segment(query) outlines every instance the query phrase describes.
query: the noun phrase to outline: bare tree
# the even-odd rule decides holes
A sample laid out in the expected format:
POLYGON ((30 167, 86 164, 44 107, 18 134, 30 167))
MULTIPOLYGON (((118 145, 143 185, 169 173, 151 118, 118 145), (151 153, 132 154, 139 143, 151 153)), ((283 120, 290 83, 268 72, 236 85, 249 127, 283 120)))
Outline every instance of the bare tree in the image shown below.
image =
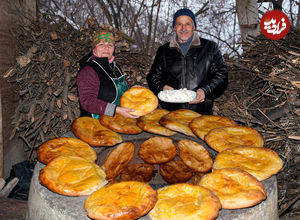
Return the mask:
POLYGON ((153 12, 155 5, 155 0, 152 0, 152 5, 150 7, 150 12, 148 16, 148 20, 149 20, 148 24, 149 24, 148 32, 147 36, 146 45, 145 53, 148 54, 149 50, 150 43, 152 31, 153 21, 153 12))
POLYGON ((276 10, 282 10, 282 6, 283 0, 257 0, 258 3, 269 2, 271 2, 273 5, 273 9, 276 10))
POLYGON ((146 1, 144 0, 47 0, 40 0, 41 10, 44 16, 48 15, 69 21, 71 25, 77 28, 87 27, 88 23, 87 20, 92 17, 98 27, 105 23, 125 32, 129 36, 134 39, 137 46, 142 52, 153 55, 159 45, 165 43, 174 32, 172 26, 173 14, 182 7, 186 7, 192 10, 195 14, 197 22, 197 29, 202 37, 216 41, 219 45, 223 53, 227 53, 233 56, 238 56, 242 53, 241 42, 250 39, 258 34, 260 18, 266 11, 283 7, 290 19, 293 26, 300 26, 299 9, 299 5, 298 0, 228 0, 199 0, 197 1, 159 0, 146 1), (294 9, 298 6, 298 10, 294 9))
POLYGON ((150 44, 151 49, 150 53, 152 54, 156 51, 154 51, 155 47, 155 43, 157 36, 156 37, 158 23, 159 21, 159 16, 161 4, 161 0, 158 0, 158 6, 156 16, 154 29, 153 34, 152 41, 151 46, 150 44))

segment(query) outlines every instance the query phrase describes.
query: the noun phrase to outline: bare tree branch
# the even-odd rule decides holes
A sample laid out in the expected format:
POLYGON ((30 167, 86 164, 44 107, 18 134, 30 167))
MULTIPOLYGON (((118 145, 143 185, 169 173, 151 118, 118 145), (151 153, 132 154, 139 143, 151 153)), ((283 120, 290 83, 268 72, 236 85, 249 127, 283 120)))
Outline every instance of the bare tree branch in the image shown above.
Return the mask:
POLYGON ((195 17, 196 17, 201 14, 207 11, 208 9, 209 11, 208 3, 209 5, 209 1, 208 1, 206 2, 205 2, 201 8, 195 13, 195 17))

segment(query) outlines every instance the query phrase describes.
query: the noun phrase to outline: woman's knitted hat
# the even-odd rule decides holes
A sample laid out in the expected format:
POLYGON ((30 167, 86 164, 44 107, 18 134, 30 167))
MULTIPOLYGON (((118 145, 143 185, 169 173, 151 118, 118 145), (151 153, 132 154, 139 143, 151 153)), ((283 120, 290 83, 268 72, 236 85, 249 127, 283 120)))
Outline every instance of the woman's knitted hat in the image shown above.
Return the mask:
POLYGON ((102 31, 98 31, 94 36, 93 41, 93 45, 94 47, 101 42, 106 42, 113 43, 114 45, 115 41, 113 34, 111 32, 100 30, 102 31))
POLYGON ((174 14, 173 23, 173 29, 175 26, 175 22, 177 18, 178 17, 184 15, 191 17, 192 21, 193 20, 195 28, 196 28, 196 22, 194 13, 190 10, 186 8, 184 8, 179 10, 174 14))

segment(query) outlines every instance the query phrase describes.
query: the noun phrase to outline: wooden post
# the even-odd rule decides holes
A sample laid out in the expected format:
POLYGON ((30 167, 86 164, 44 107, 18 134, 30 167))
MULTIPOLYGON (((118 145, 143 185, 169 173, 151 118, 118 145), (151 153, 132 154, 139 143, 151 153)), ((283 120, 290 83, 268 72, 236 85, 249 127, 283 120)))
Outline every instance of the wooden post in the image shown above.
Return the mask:
POLYGON ((260 30, 260 22, 259 18, 257 0, 236 0, 236 8, 240 29, 241 37, 243 42, 248 42, 252 39, 258 35, 258 31, 260 30))
POLYGON ((1 92, 0 95, 0 178, 3 177, 3 137, 2 122, 2 107, 1 92))

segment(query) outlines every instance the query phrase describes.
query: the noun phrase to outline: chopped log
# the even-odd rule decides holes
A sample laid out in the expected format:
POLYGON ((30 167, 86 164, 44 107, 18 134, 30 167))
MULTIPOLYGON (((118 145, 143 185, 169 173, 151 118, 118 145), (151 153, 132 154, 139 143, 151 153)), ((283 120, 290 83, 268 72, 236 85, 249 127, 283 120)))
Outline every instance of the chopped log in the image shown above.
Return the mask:
POLYGON ((14 75, 11 75, 16 73, 15 67, 13 66, 11 67, 10 67, 4 75, 3 78, 7 78, 12 76, 14 75))
POLYGON ((253 110, 252 113, 254 116, 262 122, 265 123, 273 123, 278 119, 283 117, 289 114, 289 107, 287 103, 284 104, 284 105, 277 108, 273 109, 267 113, 262 113, 262 111, 257 109, 258 110, 253 110))
POLYGON ((31 122, 31 123, 34 122, 35 118, 34 120, 34 116, 36 105, 37 103, 35 99, 30 103, 30 108, 27 116, 27 120, 31 122))
POLYGON ((117 42, 120 39, 124 38, 125 39, 130 42, 134 42, 134 40, 132 38, 125 34, 126 33, 122 30, 119 30, 116 28, 108 24, 102 24, 101 27, 101 29, 106 30, 111 32, 115 35, 117 42))
POLYGON ((65 72, 65 78, 64 85, 63 89, 62 98, 64 104, 67 105, 68 91, 69 85, 71 78, 71 76, 69 72, 65 72))
POLYGON ((0 178, 0 192, 2 190, 6 182, 5 181, 3 178, 0 178))
POLYGON ((283 215, 285 211, 289 208, 296 202, 300 199, 300 194, 298 194, 294 196, 293 199, 292 199, 280 209, 279 210, 279 216, 283 215))
POLYGON ((7 184, 0 192, 0 197, 8 197, 8 196, 17 184, 19 181, 20 180, 16 177, 14 178, 9 182, 7 184))
POLYGON ((289 135, 288 138, 291 139, 300 141, 300 135, 289 135))

